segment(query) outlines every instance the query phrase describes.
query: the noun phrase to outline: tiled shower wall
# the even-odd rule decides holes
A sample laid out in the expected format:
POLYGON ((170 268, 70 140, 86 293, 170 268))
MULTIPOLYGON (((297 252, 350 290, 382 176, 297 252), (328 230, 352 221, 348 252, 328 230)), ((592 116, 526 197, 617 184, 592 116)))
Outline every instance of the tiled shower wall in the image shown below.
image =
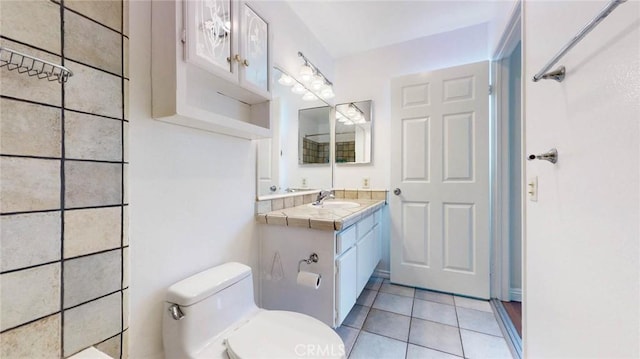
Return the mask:
POLYGON ((0 358, 67 357, 89 346, 95 346, 113 357, 126 357, 128 326, 128 198, 126 184, 128 166, 127 143, 128 123, 126 115, 128 79, 127 3, 120 1, 95 1, 1 0, 0 5, 0 45, 68 67, 74 75, 63 85, 1 68, 0 208, 1 212, 0 263, 0 358))

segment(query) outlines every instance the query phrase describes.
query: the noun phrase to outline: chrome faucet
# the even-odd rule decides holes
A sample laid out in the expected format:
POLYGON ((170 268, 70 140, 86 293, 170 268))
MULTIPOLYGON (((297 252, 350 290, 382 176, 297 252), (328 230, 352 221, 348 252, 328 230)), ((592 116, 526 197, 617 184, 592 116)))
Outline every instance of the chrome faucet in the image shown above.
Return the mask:
POLYGON ((328 190, 321 190, 318 194, 315 202, 312 203, 315 205, 322 205, 323 201, 328 197, 329 198, 334 198, 334 195, 332 191, 328 190))

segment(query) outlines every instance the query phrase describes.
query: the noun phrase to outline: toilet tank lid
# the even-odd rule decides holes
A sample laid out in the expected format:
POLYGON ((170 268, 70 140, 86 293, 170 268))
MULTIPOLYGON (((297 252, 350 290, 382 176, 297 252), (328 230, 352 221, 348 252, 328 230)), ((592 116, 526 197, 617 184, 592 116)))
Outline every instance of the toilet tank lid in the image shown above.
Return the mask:
POLYGON ((169 287, 166 298, 166 302, 177 304, 181 306, 190 306, 228 287, 234 283, 250 275, 252 270, 249 266, 235 262, 229 262, 198 273, 181 281, 176 283, 169 287))

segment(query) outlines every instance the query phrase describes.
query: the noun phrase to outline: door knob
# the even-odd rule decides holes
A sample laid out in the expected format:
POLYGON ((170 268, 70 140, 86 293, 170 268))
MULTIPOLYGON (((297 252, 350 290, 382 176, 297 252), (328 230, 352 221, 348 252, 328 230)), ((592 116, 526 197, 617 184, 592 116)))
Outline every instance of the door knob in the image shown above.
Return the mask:
POLYGON ((528 160, 530 161, 535 159, 544 160, 548 161, 554 164, 557 162, 558 158, 558 154, 557 149, 553 148, 547 152, 539 155, 531 154, 528 156, 528 160))
POLYGON ((393 191, 394 194, 396 195, 400 195, 402 192, 399 188, 395 188, 393 191))

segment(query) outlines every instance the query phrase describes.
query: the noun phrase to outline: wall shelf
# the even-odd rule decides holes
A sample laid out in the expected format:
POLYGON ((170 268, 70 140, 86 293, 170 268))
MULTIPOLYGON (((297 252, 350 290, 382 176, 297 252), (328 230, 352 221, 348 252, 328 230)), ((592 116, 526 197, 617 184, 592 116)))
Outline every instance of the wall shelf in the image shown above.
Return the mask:
POLYGON ((4 47, 0 47, 0 68, 5 67, 10 71, 16 70, 20 73, 25 73, 30 76, 34 76, 40 79, 46 79, 50 81, 58 81, 60 84, 66 82, 74 74, 70 70, 62 66, 35 57, 4 47))

